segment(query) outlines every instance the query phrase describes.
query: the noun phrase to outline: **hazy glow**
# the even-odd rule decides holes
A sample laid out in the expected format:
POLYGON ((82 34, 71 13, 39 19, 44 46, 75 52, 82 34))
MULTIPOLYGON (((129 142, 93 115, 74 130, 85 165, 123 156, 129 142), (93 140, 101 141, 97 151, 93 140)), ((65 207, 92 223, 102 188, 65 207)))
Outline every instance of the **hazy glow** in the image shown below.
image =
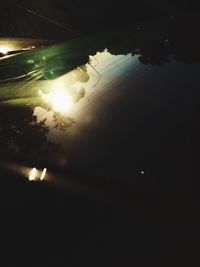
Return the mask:
POLYGON ((35 168, 33 168, 30 173, 29 178, 30 181, 35 180, 36 180, 37 176, 37 169, 35 168))
POLYGON ((44 97, 46 101, 47 102, 51 105, 53 110, 56 112, 61 112, 59 113, 67 112, 70 108, 72 103, 72 99, 69 95, 69 94, 63 91, 55 91, 51 92, 47 95, 44 97))
POLYGON ((0 53, 4 54, 5 55, 10 51, 16 50, 18 49, 14 46, 16 45, 8 44, 1 44, 0 42, 0 53))
POLYGON ((0 45, 0 53, 5 54, 7 54, 10 50, 10 48, 8 46, 4 45, 0 45))
POLYGON ((45 177, 47 170, 48 169, 44 168, 40 178, 40 180, 43 180, 45 177))

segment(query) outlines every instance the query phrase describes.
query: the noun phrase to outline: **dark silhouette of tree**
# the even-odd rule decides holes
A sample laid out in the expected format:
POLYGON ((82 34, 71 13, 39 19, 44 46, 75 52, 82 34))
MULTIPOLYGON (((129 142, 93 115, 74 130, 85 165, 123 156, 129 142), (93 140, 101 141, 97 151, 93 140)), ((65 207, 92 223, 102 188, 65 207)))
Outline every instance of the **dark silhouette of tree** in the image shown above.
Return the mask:
POLYGON ((137 25, 133 28, 132 27, 121 34, 108 46, 108 50, 113 54, 125 54, 132 53, 132 55, 139 55, 140 63, 146 64, 159 65, 161 66, 167 63, 171 62, 172 58, 190 64, 196 64, 200 63, 200 53, 199 51, 200 41, 196 34, 198 34, 196 30, 200 22, 200 16, 197 14, 191 14, 190 12, 185 14, 158 19, 137 25))
POLYGON ((44 126, 44 122, 38 123, 35 116, 33 116, 33 112, 31 108, 20 107, 1 107, 0 128, 0 143, 1 151, 9 152, 9 151, 13 152, 13 147, 15 147, 15 151, 22 154, 26 153, 35 155, 38 154, 38 150, 41 152, 48 144, 46 136, 48 132, 48 128, 44 126))
MULTIPOLYGON (((33 158, 39 158, 50 152, 54 151, 58 152, 59 146, 54 144, 48 140, 47 135, 50 130, 46 123, 46 118, 42 121, 38 121, 36 116, 33 115, 34 108, 37 104, 31 106, 27 106, 23 105, 17 106, 13 104, 1 104, 0 108, 1 112, 0 121, 0 153, 12 153, 16 154, 29 155, 33 158)), ((52 116, 53 127, 61 131, 65 131, 68 128, 72 127, 75 123, 74 119, 60 113, 52 110, 52 107, 45 102, 40 102, 39 106, 43 107, 46 111, 53 111, 53 118, 52 116)), ((87 71, 86 66, 81 66, 74 70, 73 73, 72 78, 74 82, 78 81, 83 83, 88 81, 89 77, 87 71)), ((85 94, 85 90, 83 87, 79 89, 73 87, 69 90, 68 90, 72 98, 75 103, 79 101, 85 94)), ((1 88, 2 91, 5 88, 1 88)), ((9 89, 7 93, 9 94, 9 89)))

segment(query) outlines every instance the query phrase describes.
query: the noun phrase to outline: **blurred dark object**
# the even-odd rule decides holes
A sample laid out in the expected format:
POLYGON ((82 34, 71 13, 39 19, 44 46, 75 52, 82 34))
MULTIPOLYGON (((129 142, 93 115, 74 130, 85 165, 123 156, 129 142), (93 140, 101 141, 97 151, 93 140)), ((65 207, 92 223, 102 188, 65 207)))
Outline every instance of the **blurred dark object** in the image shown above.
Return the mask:
POLYGON ((200 2, 197 0, 169 0, 170 3, 174 4, 178 4, 183 5, 187 7, 194 8, 200 8, 200 2))
POLYGON ((1 19, 0 30, 0 36, 13 37, 25 37, 29 38, 67 40, 88 33, 95 33, 111 29, 115 29, 144 20, 169 15, 171 8, 167 0, 158 1, 158 0, 151 2, 146 0, 136 1, 110 2, 104 0, 102 1, 76 1, 54 0, 33 1, 29 0, 2 0, 1 3, 0 15, 1 19))

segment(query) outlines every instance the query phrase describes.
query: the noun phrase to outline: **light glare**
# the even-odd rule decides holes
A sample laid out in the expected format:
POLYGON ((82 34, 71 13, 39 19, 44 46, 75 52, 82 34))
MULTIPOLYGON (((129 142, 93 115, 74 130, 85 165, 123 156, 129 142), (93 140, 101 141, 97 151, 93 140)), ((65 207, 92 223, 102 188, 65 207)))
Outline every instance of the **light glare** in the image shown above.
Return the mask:
POLYGON ((33 168, 30 173, 29 178, 30 181, 36 180, 37 176, 36 178, 37 174, 37 169, 35 168, 33 168))
POLYGON ((45 96, 45 100, 50 104, 55 112, 61 112, 59 113, 67 112, 69 109, 72 103, 72 99, 66 92, 60 91, 54 91, 45 96))
POLYGON ((48 169, 44 168, 40 178, 40 180, 43 180, 45 177, 47 170, 48 169))
POLYGON ((0 53, 4 54, 5 56, 9 51, 11 49, 8 49, 10 48, 4 45, 0 45, 0 53))

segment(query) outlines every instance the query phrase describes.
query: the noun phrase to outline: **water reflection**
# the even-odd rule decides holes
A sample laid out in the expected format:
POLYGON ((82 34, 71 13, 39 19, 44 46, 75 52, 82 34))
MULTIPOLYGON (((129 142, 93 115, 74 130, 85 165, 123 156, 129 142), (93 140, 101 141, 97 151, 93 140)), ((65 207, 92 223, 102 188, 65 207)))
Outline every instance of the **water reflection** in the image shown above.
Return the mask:
POLYGON ((40 181, 44 180, 45 177, 47 172, 47 169, 45 168, 41 171, 40 171, 34 167, 34 168, 31 169, 28 179, 30 180, 28 181, 35 181, 40 180, 40 181))
POLYGON ((65 133, 69 131, 72 126, 78 121, 78 124, 87 122, 88 123, 97 123, 94 121, 92 122, 92 114, 87 114, 87 106, 92 104, 97 97, 100 98, 102 94, 108 91, 110 86, 109 84, 112 80, 119 79, 121 75, 126 75, 126 70, 129 66, 138 62, 137 57, 134 57, 130 54, 125 56, 121 55, 118 56, 112 55, 106 50, 103 52, 97 52, 97 54, 89 57, 89 63, 76 69, 57 79, 51 82, 51 88, 46 95, 40 89, 39 94, 43 100, 43 103, 39 106, 35 107, 34 112, 34 116, 36 116, 38 122, 44 122, 44 125, 49 128, 48 139, 56 143, 64 141, 61 139, 66 138, 65 133))
POLYGON ((52 156, 57 154, 60 150, 59 144, 63 143, 63 140, 67 138, 66 134, 72 129, 74 135, 77 130, 76 123, 81 124, 95 124, 96 122, 93 118, 93 114, 87 112, 88 106, 92 106, 95 99, 103 97, 104 93, 108 91, 112 80, 118 80, 121 76, 126 75, 127 68, 138 62, 137 57, 134 57, 129 54, 125 56, 121 55, 116 56, 111 54, 106 50, 89 56, 89 62, 85 65, 81 66, 66 74, 54 80, 48 81, 44 81, 26 82, 15 88, 15 84, 6 84, 1 85, 1 100, 3 101, 1 106, 2 112, 0 132, 1 134, 1 151, 27 155, 29 154, 32 158, 45 157, 50 150, 52 156), (11 98, 6 99, 7 95, 11 98))
MULTIPOLYGON (((117 36, 114 43, 105 46, 101 44, 98 53, 95 44, 95 48, 81 50, 85 56, 79 60, 83 65, 53 80, 36 80, 21 82, 21 86, 13 84, 1 84, 0 96, 3 106, 1 104, 0 132, 1 152, 8 152, 28 156, 34 160, 46 159, 65 167, 71 165, 88 170, 92 164, 94 169, 98 174, 111 172, 123 175, 124 170, 131 173, 134 163, 142 176, 147 173, 150 165, 160 161, 159 157, 153 162, 151 158, 152 151, 156 151, 156 155, 160 155, 161 145, 161 136, 165 137, 162 150, 168 151, 168 155, 173 156, 169 150, 169 143, 176 147, 178 143, 180 152, 183 146, 177 139, 174 143, 173 134, 168 130, 173 127, 178 131, 177 127, 182 121, 182 117, 187 118, 186 104, 191 109, 193 87, 198 83, 197 69, 198 71, 200 61, 199 52, 199 43, 191 25, 194 17, 188 22, 182 17, 177 20, 170 18, 171 29, 165 18, 159 21, 137 26, 130 36, 130 30, 125 31, 117 36), (88 64, 83 64, 88 57, 88 64), (180 81, 181 85, 177 85, 176 81, 180 81), (186 80, 188 73, 190 80, 186 80), (82 159, 87 158, 88 163, 82 159), (167 139, 165 134, 169 132, 167 139), (106 46, 108 50, 104 50, 106 46), (190 92, 186 89, 190 88, 190 92)), ((67 59, 71 59, 70 66, 74 68, 80 55, 69 54, 61 63, 67 59)), ((190 132, 182 126, 186 134, 190 137, 190 132)), ((53 65, 54 60, 49 57, 49 61, 53 65)), ((62 46, 63 54, 66 46, 62 46)), ((66 63, 61 72, 65 71, 66 63)), ((60 56, 56 62, 60 62, 60 56)), ((76 49, 80 48, 79 44, 76 49)))

